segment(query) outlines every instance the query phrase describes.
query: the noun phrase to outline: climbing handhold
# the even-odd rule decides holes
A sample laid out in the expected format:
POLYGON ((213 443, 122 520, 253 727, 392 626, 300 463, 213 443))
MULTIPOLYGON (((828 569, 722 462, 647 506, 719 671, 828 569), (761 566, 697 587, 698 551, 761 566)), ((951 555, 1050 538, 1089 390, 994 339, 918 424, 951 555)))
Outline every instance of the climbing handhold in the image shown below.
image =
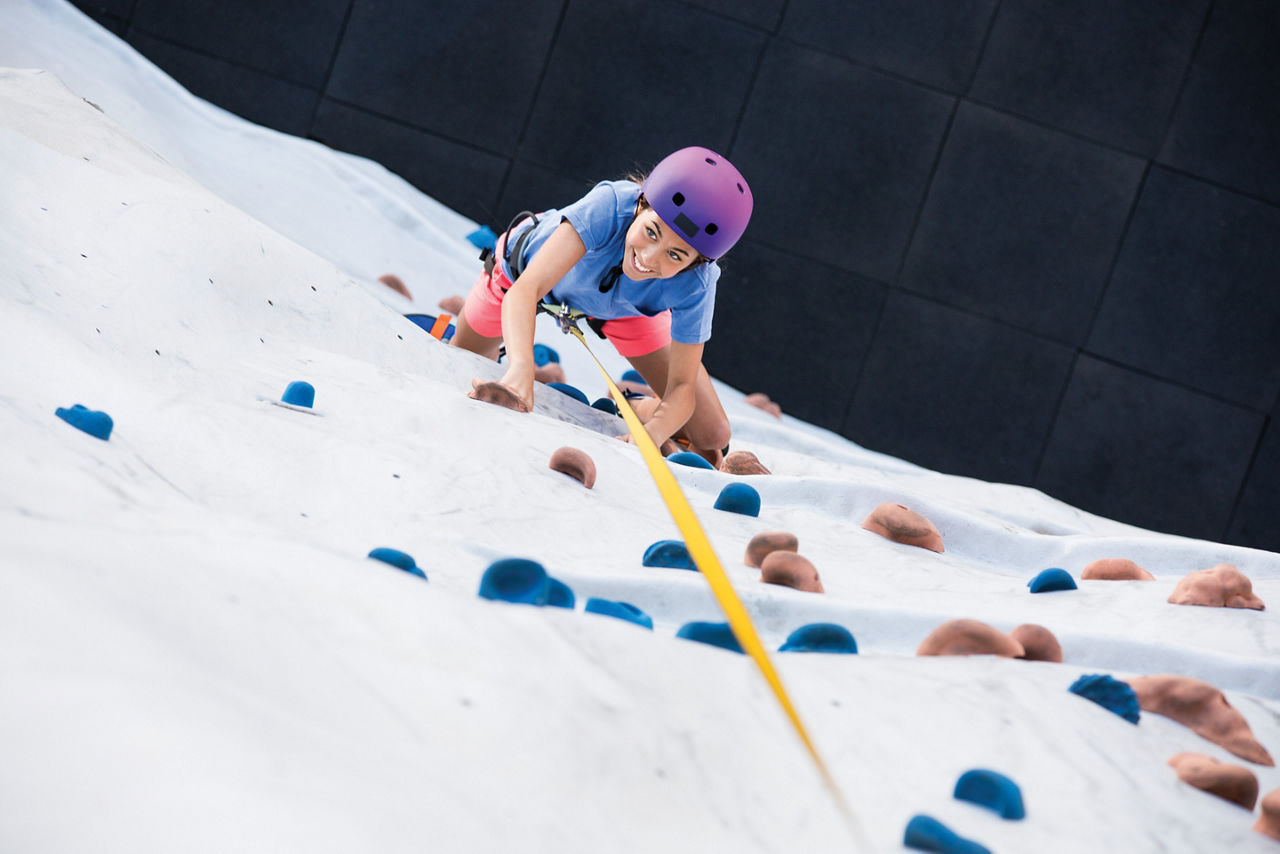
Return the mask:
POLYGON ((488 249, 492 250, 496 248, 497 235, 488 225, 483 225, 466 235, 466 239, 477 248, 482 249, 488 249))
POLYGON ((990 854, 989 849, 973 841, 960 836, 939 821, 927 815, 919 814, 910 819, 905 830, 903 844, 909 848, 943 854, 990 854))
POLYGON ((113 419, 105 412, 90 409, 80 404, 75 404, 69 408, 56 408, 55 415, 83 432, 104 441, 108 440, 113 428, 113 419))
POLYGON ((456 330, 455 324, 449 322, 450 314, 443 314, 436 316, 419 313, 410 313, 403 316, 440 341, 447 341, 451 339, 456 330))
POLYGON ((987 769, 973 769, 962 774, 955 785, 954 797, 959 800, 967 801, 990 809, 1005 819, 1018 820, 1025 818, 1026 813, 1020 789, 1014 781, 1003 774, 987 769))
POLYGON ((550 586, 548 576, 543 566, 535 561, 521 558, 509 558, 496 561, 489 566, 482 577, 478 594, 481 598, 541 606, 546 604, 550 586))
POLYGON ((849 630, 839 624, 829 623, 810 623, 802 626, 791 632, 779 650, 781 652, 813 652, 843 654, 856 654, 858 650, 855 638, 849 630))
POLYGON ((412 294, 403 281, 397 275, 388 273, 380 276, 376 279, 390 289, 400 294, 410 301, 413 300, 412 294))
POLYGON ((1236 804, 1249 811, 1254 810, 1259 792, 1258 778, 1253 772, 1241 765, 1223 762, 1201 753, 1182 752, 1171 757, 1167 762, 1175 771, 1180 780, 1201 790, 1236 804))
POLYGON ((553 382, 547 384, 549 388, 553 388, 574 399, 585 405, 589 405, 589 401, 585 394, 575 387, 566 383, 560 382, 553 382))
POLYGON ((588 489, 593 487, 596 477, 596 468, 592 458, 582 450, 566 446, 558 449, 551 455, 549 462, 549 468, 567 475, 579 481, 588 489))
POLYGON ((795 552, 782 550, 777 550, 768 554, 761 563, 761 576, 760 580, 764 583, 790 587, 803 592, 818 593, 825 593, 817 570, 812 562, 795 552))
POLYGON ((551 363, 560 363, 560 358, 558 353, 555 349, 543 344, 535 343, 533 346, 533 357, 536 366, 542 366, 551 363))
POLYGON ((945 551, 941 535, 932 522, 921 514, 903 505, 890 502, 879 504, 863 521, 861 527, 897 543, 914 546, 941 553, 945 551))
POLYGON ((396 549, 385 547, 373 548, 366 557, 385 563, 410 574, 426 579, 427 577, 424 571, 416 565, 414 558, 405 552, 396 549))
POLYGON ((649 567, 663 567, 698 571, 697 568, 685 544, 677 540, 660 540, 650 545, 646 550, 642 559, 642 565, 649 567))
POLYGON ((1154 576, 1149 572, 1131 560, 1122 558, 1103 558, 1090 563, 1083 568, 1080 577, 1084 580, 1154 580, 1154 576))
POLYGON ((758 491, 746 483, 729 483, 721 490, 714 504, 715 509, 731 512, 754 517, 758 517, 761 507, 761 501, 758 491))
POLYGON ((289 383, 281 399, 283 403, 306 408, 310 408, 314 406, 315 392, 314 386, 310 383, 305 381, 294 381, 289 383))
POLYGON ((1021 657, 1025 652, 1022 645, 994 627, 973 619, 953 619, 940 624, 922 641, 917 650, 917 656, 992 655, 1011 658, 1021 657))
POLYGON ((1066 570, 1059 568, 1050 568, 1042 571, 1029 581, 1027 586, 1033 594, 1077 589, 1077 585, 1073 577, 1066 570))
POLYGON ((1265 610, 1265 603, 1253 593, 1251 580, 1233 565, 1223 563, 1208 569, 1193 572, 1181 578, 1167 601, 1171 604, 1265 610))
POLYGON ((564 383, 566 376, 563 368, 558 362, 549 362, 543 365, 535 367, 534 374, 535 381, 549 385, 556 383, 564 383))
POLYGON ((782 411, 779 404, 771 400, 767 394, 757 392, 746 395, 744 399, 746 403, 761 409, 780 419, 782 415, 782 411))
POLYGON ((1138 697, 1130 685, 1105 674, 1086 674, 1076 679, 1068 690, 1103 707, 1133 724, 1137 724, 1140 719, 1140 709, 1138 697))
POLYGON ((755 535, 749 542, 744 555, 744 563, 748 566, 759 568, 765 557, 773 551, 798 551, 798 538, 789 532, 772 531, 755 535))
POLYGON ((621 619, 652 630, 653 626, 652 618, 642 610, 629 603, 604 599, 599 597, 590 597, 587 602, 584 609, 586 613, 594 613, 621 619))
POLYGON ((1269 792, 1262 799, 1259 811, 1259 817, 1252 827, 1252 830, 1280 841, 1280 787, 1269 792))
POLYGON ((1228 702, 1222 691, 1210 684, 1191 677, 1165 674, 1132 678, 1128 681, 1142 710, 1172 719, 1237 756, 1257 764, 1274 767, 1275 762, 1264 746, 1257 740, 1244 716, 1228 702))
POLYGON ((1023 646, 1024 654, 1020 656, 1023 660, 1059 663, 1063 662, 1063 654, 1060 644, 1051 631, 1044 627, 1034 624, 1023 624, 1015 628, 1010 634, 1010 638, 1023 646))
POLYGON ((477 379, 472 379, 473 388, 468 394, 468 398, 501 406, 519 412, 527 412, 532 411, 530 405, 516 394, 511 388, 496 381, 481 381, 477 379))
POLYGON ((546 605, 554 607, 559 607, 572 610, 576 603, 576 597, 571 587, 561 580, 548 576, 548 583, 546 605))
POLYGON ((465 304, 464 298, 460 295, 455 294, 442 298, 437 305, 442 311, 455 317, 461 315, 465 304))
POLYGON ((671 454, 666 458, 669 463, 679 464, 687 467, 714 470, 714 466, 704 458, 698 454, 688 451, 680 451, 671 454))
POLYGON ((684 624, 676 633, 677 637, 715 646, 738 653, 744 653, 736 637, 727 622, 708 622, 696 621, 684 624))
POLYGON ((742 476, 755 475, 767 475, 771 474, 770 470, 763 465, 755 454, 749 451, 733 451, 725 456, 719 469, 730 474, 742 476))
POLYGON ((631 382, 648 385, 647 384, 642 375, 637 371, 632 369, 626 371, 622 374, 621 379, 624 382, 631 382))
POLYGON ((601 397, 591 403, 592 407, 612 415, 618 415, 618 408, 615 402, 611 399, 601 397))

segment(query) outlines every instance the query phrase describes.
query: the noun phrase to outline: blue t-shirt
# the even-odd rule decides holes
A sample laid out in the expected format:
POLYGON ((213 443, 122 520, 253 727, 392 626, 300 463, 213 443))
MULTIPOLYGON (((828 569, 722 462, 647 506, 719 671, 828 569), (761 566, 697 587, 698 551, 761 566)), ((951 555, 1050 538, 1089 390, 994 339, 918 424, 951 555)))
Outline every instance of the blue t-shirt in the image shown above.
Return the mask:
MULTIPOLYGON (((672 312, 672 340, 686 344, 700 344, 710 339, 719 268, 714 262, 701 265, 666 279, 653 278, 637 281, 622 273, 608 293, 601 293, 599 287, 611 270, 622 263, 626 232, 634 217, 641 186, 631 181, 602 181, 579 200, 561 210, 552 209, 539 216, 539 223, 524 246, 525 263, 532 258, 562 221, 569 222, 582 240, 587 252, 551 290, 555 302, 568 305, 592 317, 607 320, 640 315, 653 316, 669 308, 672 312)), ((521 230, 514 230, 509 237, 513 243, 521 230)), ((504 259, 504 270, 510 277, 510 271, 504 259)))

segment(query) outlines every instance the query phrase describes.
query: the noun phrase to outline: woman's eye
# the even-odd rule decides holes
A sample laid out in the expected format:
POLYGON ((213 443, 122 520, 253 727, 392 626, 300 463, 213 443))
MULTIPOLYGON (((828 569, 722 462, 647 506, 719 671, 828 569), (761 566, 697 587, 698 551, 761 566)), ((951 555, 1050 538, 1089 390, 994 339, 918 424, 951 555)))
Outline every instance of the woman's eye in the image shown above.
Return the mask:
POLYGON ((672 261, 678 262, 681 260, 679 255, 674 251, 669 251, 669 256, 672 261))
POLYGON ((656 240, 657 236, 656 232, 650 227, 646 226, 645 230, 648 237, 652 240, 656 240))

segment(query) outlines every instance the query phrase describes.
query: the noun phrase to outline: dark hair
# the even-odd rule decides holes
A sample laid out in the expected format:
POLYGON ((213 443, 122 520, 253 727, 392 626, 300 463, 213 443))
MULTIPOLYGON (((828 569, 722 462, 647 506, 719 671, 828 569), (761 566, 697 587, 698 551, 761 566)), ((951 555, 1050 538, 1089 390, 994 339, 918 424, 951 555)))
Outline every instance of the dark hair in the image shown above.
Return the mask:
MULTIPOLYGON (((696 257, 687 265, 681 271, 691 270, 701 265, 711 263, 712 259, 708 258, 700 253, 697 253, 696 257)), ((642 186, 647 176, 647 173, 634 171, 627 174, 622 180, 628 180, 642 186)), ((638 198, 636 213, 638 214, 641 210, 652 207, 651 206, 642 192, 638 198)))

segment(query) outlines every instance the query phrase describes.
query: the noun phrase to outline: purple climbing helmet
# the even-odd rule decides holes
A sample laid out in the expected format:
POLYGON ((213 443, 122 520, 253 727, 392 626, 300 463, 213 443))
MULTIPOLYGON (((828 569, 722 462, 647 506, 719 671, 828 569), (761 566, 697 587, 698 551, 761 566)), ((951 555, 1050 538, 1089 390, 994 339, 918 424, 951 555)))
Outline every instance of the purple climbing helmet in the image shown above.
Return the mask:
POLYGON ((657 216, 703 256, 715 260, 724 254, 740 239, 748 224, 753 208, 753 197, 745 179, 728 160, 706 148, 694 146, 678 150, 658 163, 643 182, 641 191, 657 216))

